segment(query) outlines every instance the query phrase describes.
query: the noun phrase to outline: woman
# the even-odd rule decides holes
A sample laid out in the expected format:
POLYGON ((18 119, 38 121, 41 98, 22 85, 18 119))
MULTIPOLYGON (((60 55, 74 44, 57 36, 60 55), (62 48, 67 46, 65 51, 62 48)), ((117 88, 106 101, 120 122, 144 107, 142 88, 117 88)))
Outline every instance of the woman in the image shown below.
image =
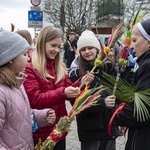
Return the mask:
MULTIPOLYGON (((145 90, 150 88, 150 79, 149 81, 150 73, 150 25, 150 18, 138 23, 133 27, 132 32, 132 38, 131 47, 135 53, 139 67, 136 71, 133 79, 132 84, 133 85, 137 86, 137 91, 140 91, 145 90)), ((126 126, 129 128, 128 133, 128 139, 125 148, 125 150, 149 150, 150 148, 149 135, 150 137, 150 120, 147 120, 142 122, 138 121, 135 115, 134 114, 135 109, 134 106, 134 100, 133 102, 129 104, 123 109, 121 113, 116 116, 114 122, 118 125, 122 126, 126 126)), ((150 110, 150 106, 146 104, 145 105, 149 111, 150 110)))

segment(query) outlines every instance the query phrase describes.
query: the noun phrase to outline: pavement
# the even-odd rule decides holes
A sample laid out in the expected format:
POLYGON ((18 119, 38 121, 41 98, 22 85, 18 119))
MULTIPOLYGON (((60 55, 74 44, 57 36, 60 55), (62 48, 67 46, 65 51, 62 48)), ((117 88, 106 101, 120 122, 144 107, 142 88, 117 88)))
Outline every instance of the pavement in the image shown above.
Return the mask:
MULTIPOLYGON (((71 125, 71 130, 68 134, 66 138, 66 150, 78 150, 82 149, 80 147, 80 143, 78 139, 77 130, 76 120, 74 120, 71 125)), ((125 145, 126 141, 125 137, 123 136, 121 136, 117 138, 116 141, 116 150, 124 150, 125 145)), ((71 107, 70 102, 66 101, 66 106, 68 111, 69 111, 71 107)))

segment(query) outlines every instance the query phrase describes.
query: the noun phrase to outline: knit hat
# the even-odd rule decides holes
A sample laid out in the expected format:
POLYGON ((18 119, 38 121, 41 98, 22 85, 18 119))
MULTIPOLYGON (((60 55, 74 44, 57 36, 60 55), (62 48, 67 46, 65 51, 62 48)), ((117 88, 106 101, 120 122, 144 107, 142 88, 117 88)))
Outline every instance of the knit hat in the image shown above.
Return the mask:
POLYGON ((147 19, 142 21, 143 22, 138 22, 137 24, 138 28, 143 36, 149 41, 150 41, 150 18, 147 19))
POLYGON ((77 50, 80 50, 84 47, 89 47, 87 46, 93 47, 99 50, 100 50, 100 44, 98 40, 93 32, 89 30, 84 30, 86 31, 82 32, 81 36, 80 36, 78 41, 77 44, 77 50))
POLYGON ((19 55, 23 52, 30 47, 27 41, 22 37, 18 34, 16 33, 4 30, 0 30, 0 66, 1 66, 7 63, 19 55))

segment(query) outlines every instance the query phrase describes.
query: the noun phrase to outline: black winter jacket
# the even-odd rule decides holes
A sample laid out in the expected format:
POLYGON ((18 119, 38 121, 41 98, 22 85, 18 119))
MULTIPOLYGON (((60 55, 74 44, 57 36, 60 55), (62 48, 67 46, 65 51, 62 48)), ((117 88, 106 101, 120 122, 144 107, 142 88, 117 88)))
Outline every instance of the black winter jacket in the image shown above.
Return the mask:
MULTIPOLYGON (((111 140, 112 138, 112 137, 108 135, 108 123, 113 111, 114 110, 106 108, 104 100, 106 96, 108 96, 106 92, 104 92, 101 97, 98 101, 96 106, 93 106, 87 109, 78 115, 76 119, 77 119, 77 123, 79 140, 82 142, 85 142, 99 140, 111 140)), ((76 58, 73 62, 71 66, 69 74, 70 78, 72 81, 76 81, 80 76, 79 75, 78 62, 78 58, 76 58)), ((93 82, 92 82, 90 86, 91 88, 95 86, 98 82, 100 86, 100 72, 98 68, 96 68, 95 71, 95 78, 93 82)), ((115 135, 117 137, 119 133, 118 127, 114 126, 112 129, 113 135, 115 135)), ((93 67, 93 65, 89 64, 87 64, 85 70, 87 71, 91 71, 93 67)), ((110 65, 109 63, 108 65, 110 65)))
MULTIPOLYGON (((115 119, 115 123, 120 126, 126 126, 129 128, 128 133, 128 139, 126 145, 125 150, 150 150, 150 120, 148 120, 144 122, 137 121, 136 116, 134 116, 134 100, 133 102, 129 104, 123 109, 122 113, 117 115, 115 119)), ((137 62, 139 66, 138 70, 136 72, 132 82, 133 85, 138 85, 137 91, 141 91, 150 88, 150 50, 140 56, 137 60, 137 62)), ((145 104, 145 105, 150 112, 150 106, 149 106, 145 104)))

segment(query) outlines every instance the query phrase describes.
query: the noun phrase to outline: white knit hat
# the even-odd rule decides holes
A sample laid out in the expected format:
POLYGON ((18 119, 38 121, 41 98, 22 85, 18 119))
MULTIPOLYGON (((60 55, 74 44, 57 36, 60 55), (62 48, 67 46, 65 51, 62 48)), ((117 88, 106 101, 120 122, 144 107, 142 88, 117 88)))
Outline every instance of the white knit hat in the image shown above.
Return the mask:
POLYGON ((77 44, 77 49, 78 51, 82 49, 84 47, 89 47, 87 46, 93 47, 99 50, 100 50, 100 44, 97 38, 93 32, 89 30, 84 30, 86 31, 82 32, 81 36, 80 36, 78 41, 77 44))
POLYGON ((7 63, 12 60, 23 52, 30 47, 27 41, 22 37, 18 34, 13 32, 2 30, 0 30, 0 66, 1 66, 7 63))

